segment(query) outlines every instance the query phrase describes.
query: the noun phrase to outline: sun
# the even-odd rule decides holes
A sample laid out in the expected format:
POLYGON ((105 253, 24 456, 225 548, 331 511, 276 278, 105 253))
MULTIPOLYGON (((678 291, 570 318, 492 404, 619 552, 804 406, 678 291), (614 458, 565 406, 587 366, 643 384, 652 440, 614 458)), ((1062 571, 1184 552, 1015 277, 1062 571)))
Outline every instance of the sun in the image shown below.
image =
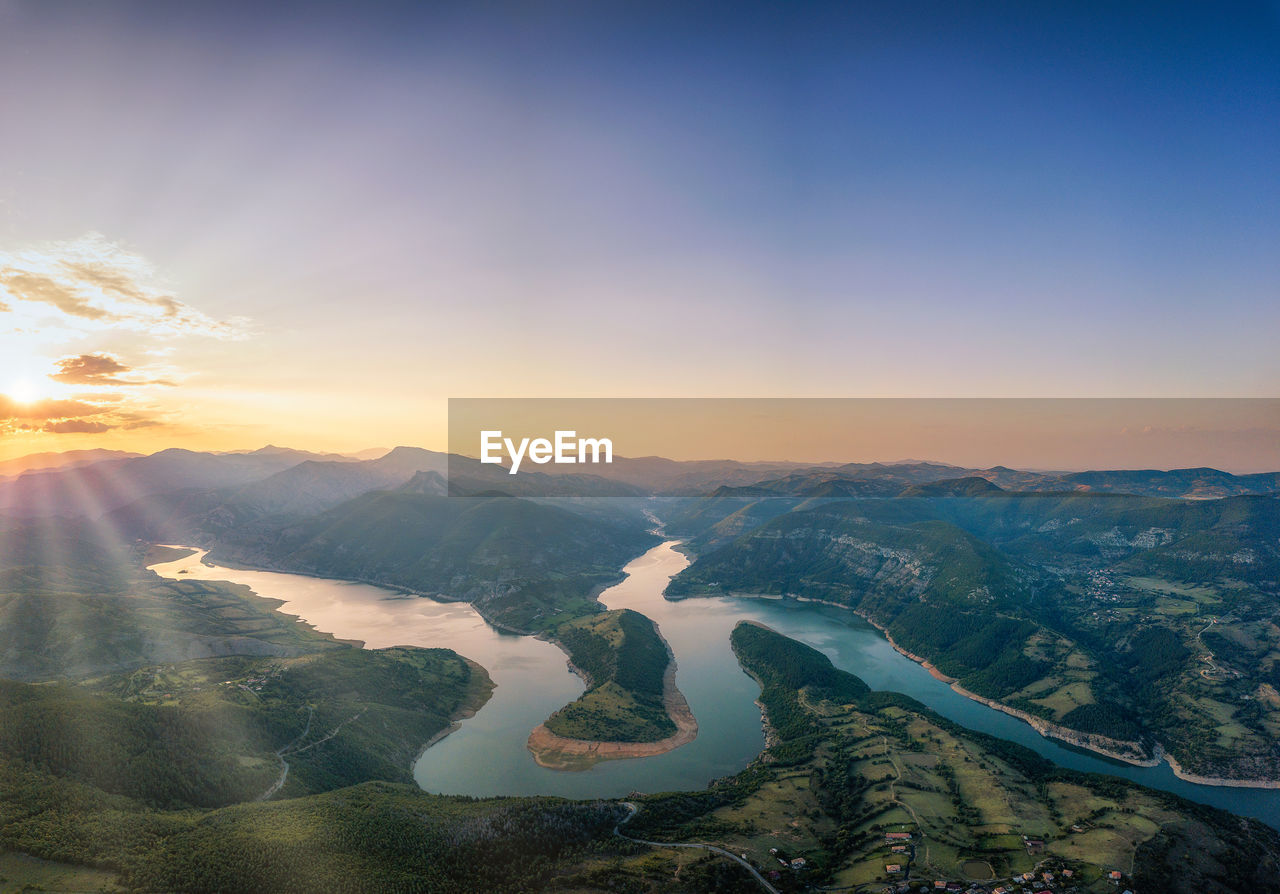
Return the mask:
POLYGON ((44 396, 36 384, 29 378, 23 377, 12 381, 6 392, 15 402, 25 404, 35 402, 44 396))

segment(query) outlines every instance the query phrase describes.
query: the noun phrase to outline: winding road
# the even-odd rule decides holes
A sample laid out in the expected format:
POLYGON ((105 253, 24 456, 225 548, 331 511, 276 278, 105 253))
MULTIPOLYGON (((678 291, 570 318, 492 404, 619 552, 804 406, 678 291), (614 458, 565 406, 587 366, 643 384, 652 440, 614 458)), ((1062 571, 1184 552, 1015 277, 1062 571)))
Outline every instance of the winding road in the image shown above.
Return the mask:
POLYGON ((281 789, 287 778, 290 767, 284 755, 297 754, 306 751, 332 739, 338 734, 345 725, 359 719, 367 709, 363 709, 351 717, 341 722, 323 737, 304 746, 297 746, 308 737, 314 714, 314 706, 308 706, 309 713, 307 723, 301 735, 276 751, 276 756, 281 765, 281 772, 277 779, 265 792, 258 796, 257 801, 268 801, 281 789))
POLYGON ((695 843, 664 843, 634 838, 623 833, 620 828, 631 820, 638 812, 638 808, 633 802, 622 802, 624 806, 628 808, 629 814, 615 826, 614 834, 626 840, 653 847, 672 848, 703 849, 727 858, 737 863, 747 870, 764 889, 772 894, 782 894, 779 890, 772 885, 760 874, 758 870, 747 861, 725 849, 714 845, 695 843))
POLYGON ((281 766, 281 772, 276 781, 264 792, 258 796, 257 801, 267 801, 277 793, 286 781, 289 769, 289 764, 284 758, 284 754, 290 751, 293 747, 306 738, 309 732, 314 714, 314 706, 308 705, 308 718, 303 732, 296 738, 276 751, 276 756, 281 766))

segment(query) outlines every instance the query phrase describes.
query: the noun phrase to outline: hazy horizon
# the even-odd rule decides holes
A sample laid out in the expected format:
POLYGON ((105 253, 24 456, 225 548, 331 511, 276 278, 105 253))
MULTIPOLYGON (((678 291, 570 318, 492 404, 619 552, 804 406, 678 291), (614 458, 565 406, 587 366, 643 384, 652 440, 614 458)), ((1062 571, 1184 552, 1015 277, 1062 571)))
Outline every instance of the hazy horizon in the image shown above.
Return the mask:
MULTIPOLYGON (((803 461, 777 458, 741 459, 728 456, 689 458, 684 459, 658 455, 627 456, 619 454, 614 459, 634 460, 663 459, 678 462, 735 462, 754 465, 779 464, 806 468, 827 466, 836 467, 843 465, 879 465, 890 466, 924 464, 948 466, 961 470, 974 470, 983 471, 1002 466, 1020 471, 1047 474, 1068 474, 1091 471, 1156 471, 1169 472, 1200 468, 1210 468, 1236 475, 1280 472, 1280 465, 1243 468, 1231 468, 1224 465, 1202 466, 1138 466, 1116 467, 1089 465, 1049 468, 998 462, 982 466, 959 464, 935 457, 886 459, 868 458, 853 459, 807 460, 803 461)), ((213 451, 200 451, 176 445, 162 446, 148 452, 120 451, 142 457, 175 449, 223 455, 251 454, 263 449, 274 448, 309 453, 338 455, 349 458, 356 458, 358 454, 371 454, 378 450, 383 455, 399 448, 422 449, 444 454, 449 451, 412 444, 400 444, 390 448, 369 448, 353 451, 324 451, 286 445, 267 444, 262 446, 213 451)), ((46 454, 50 455, 77 452, 78 448, 61 451, 49 451, 0 455, 0 463, 46 454)), ((380 458, 378 456, 362 456, 364 460, 380 458)))

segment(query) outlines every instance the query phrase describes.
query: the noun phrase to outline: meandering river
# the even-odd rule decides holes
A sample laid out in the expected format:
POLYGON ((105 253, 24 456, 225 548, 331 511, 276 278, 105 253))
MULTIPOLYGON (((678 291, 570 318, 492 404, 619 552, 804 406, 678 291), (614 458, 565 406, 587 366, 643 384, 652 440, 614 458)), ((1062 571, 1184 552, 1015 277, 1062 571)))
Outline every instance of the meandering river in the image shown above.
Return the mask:
POLYGON ((247 585, 260 595, 284 601, 280 609, 342 639, 362 640, 369 648, 403 645, 450 648, 486 667, 497 686, 490 701, 459 729, 425 751, 414 766, 414 777, 426 791, 477 796, 547 794, 578 798, 622 796, 634 790, 650 792, 702 788, 712 779, 742 770, 763 747, 757 685, 741 670, 729 644, 729 633, 739 620, 755 620, 819 649, 839 667, 858 675, 873 688, 904 692, 965 727, 1021 743, 1061 766, 1123 777, 1280 826, 1280 791, 1196 785, 1177 778, 1166 764, 1151 768, 1125 765, 1045 739, 1023 722, 962 696, 892 648, 882 634, 850 612, 838 608, 788 600, 737 598, 701 598, 672 602, 661 597, 668 579, 689 563, 670 540, 626 565, 626 579, 599 595, 609 609, 631 608, 653 618, 672 647, 678 664, 677 681, 697 719, 700 729, 695 741, 657 757, 602 762, 585 771, 565 772, 538 767, 524 745, 530 730, 583 692, 583 683, 568 671, 564 654, 550 642, 495 631, 468 605, 408 596, 381 587, 284 573, 225 568, 204 564, 204 552, 150 567, 167 578, 221 580, 247 585))

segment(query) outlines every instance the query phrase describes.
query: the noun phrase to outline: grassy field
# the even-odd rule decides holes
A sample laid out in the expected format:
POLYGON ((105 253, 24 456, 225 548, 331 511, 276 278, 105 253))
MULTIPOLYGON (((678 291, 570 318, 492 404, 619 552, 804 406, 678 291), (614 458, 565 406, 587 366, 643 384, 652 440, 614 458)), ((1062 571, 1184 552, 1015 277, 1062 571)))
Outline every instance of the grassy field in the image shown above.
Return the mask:
MULTIPOLYGON (((1047 891, 1115 892, 1103 874, 1115 869, 1137 891, 1264 891, 1280 866, 1280 836, 1268 828, 1118 780, 1060 771, 1020 747, 965 731, 904 696, 870 690, 854 676, 835 670, 821 653, 758 626, 739 625, 733 643, 745 668, 760 682, 772 730, 768 751, 750 767, 701 791, 636 796, 639 812, 627 827, 630 834, 659 841, 713 843, 745 856, 787 894, 818 885, 883 887, 904 877, 885 866, 908 865, 912 880, 1005 882, 1017 873, 1051 871, 1059 878, 1047 891)), ((703 852, 637 845, 610 834, 626 811, 617 802, 573 802, 542 798, 467 799, 428 795, 410 786, 373 782, 311 796, 213 809, 171 809, 144 802, 133 789, 109 793, 76 773, 15 762, 0 753, 0 848, 32 854, 52 863, 9 856, 0 874, 58 891, 88 882, 135 891, 214 892, 219 891, 500 892, 557 891, 572 894, 700 894, 751 889, 740 867, 703 852), (101 866, 83 872, 68 864, 101 866)), ((168 711, 232 694, 246 704, 295 694, 339 699, 334 718, 357 706, 368 711, 400 708, 423 696, 394 682, 429 671, 438 656, 423 650, 392 650, 362 668, 356 649, 276 663, 239 659, 155 668, 100 680, 93 685, 120 705, 168 711)), ((340 755, 369 752, 368 740, 356 740, 340 755)))
POLYGON ((1056 873, 1061 891, 1064 869, 1073 873, 1069 887, 1102 893, 1115 890, 1105 873, 1118 869, 1137 890, 1242 890, 1266 879, 1265 872, 1280 867, 1280 836, 1258 824, 1248 824, 1250 841, 1239 840, 1240 820, 1120 781, 1059 770, 1024 749, 964 730, 904 696, 867 691, 850 676, 834 670, 821 654, 758 626, 743 624, 734 631, 734 645, 744 666, 762 682, 762 699, 774 724, 775 742, 756 769, 758 782, 691 816, 661 802, 653 804, 652 834, 713 840, 763 867, 779 866, 777 856, 806 858, 804 872, 787 869, 783 879, 851 888, 868 885, 874 890, 904 880, 904 871, 889 872, 887 865, 909 867, 912 879, 955 881, 1006 881, 1029 871, 1056 873), (1259 862, 1249 867, 1236 858, 1246 849, 1259 862), (886 833, 908 833, 910 840, 888 840, 886 833), (1184 862, 1183 853, 1199 855, 1184 862))

